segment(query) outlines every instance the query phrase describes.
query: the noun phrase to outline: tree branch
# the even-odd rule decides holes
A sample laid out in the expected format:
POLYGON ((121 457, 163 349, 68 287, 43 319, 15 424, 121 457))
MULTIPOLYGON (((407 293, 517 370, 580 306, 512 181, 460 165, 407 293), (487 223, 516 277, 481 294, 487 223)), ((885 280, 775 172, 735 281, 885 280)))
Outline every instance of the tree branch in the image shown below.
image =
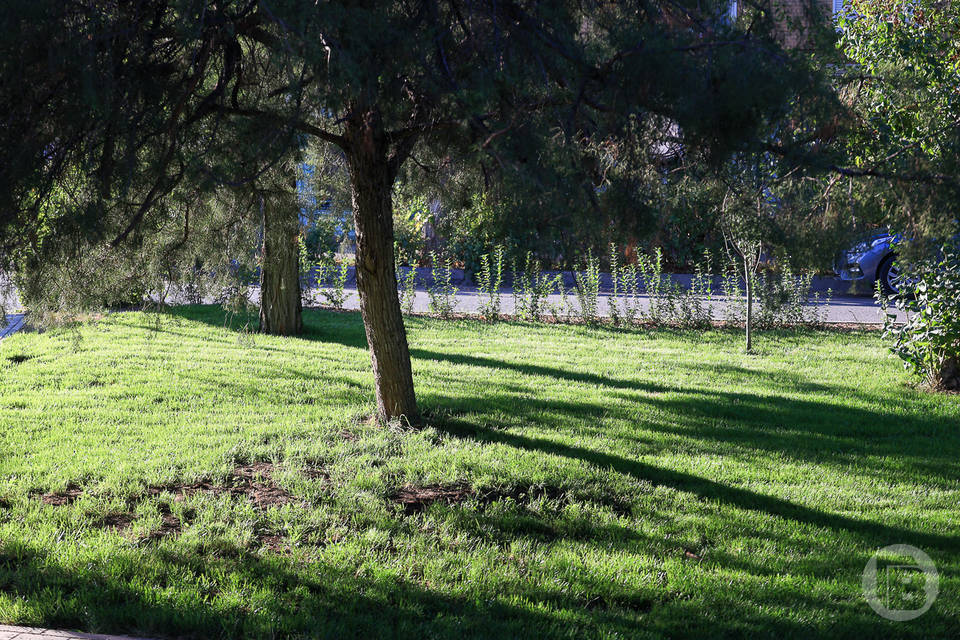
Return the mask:
POLYGON ((272 122, 279 125, 289 126, 296 130, 316 137, 336 145, 345 151, 349 144, 345 137, 328 131, 299 119, 289 118, 276 113, 261 110, 230 107, 221 107, 220 110, 227 115, 234 115, 242 117, 258 118, 272 122))

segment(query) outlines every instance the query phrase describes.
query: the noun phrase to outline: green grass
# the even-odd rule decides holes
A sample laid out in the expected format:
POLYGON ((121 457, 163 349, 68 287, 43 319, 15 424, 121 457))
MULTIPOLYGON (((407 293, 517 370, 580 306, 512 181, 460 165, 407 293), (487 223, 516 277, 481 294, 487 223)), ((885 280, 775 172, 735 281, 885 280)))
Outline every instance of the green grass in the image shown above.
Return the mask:
POLYGON ((367 420, 374 407, 362 325, 356 314, 307 311, 305 339, 270 338, 226 328, 220 311, 196 306, 168 315, 122 313, 80 328, 12 336, 0 348, 0 623, 199 638, 348 637, 805 637, 956 637, 960 622, 960 398, 918 392, 875 333, 759 333, 757 354, 742 354, 740 334, 730 332, 620 331, 608 328, 407 320, 424 428, 379 427, 367 420), (910 622, 888 622, 869 609, 861 590, 862 569, 876 549, 895 543, 913 544, 932 556, 940 572, 940 595, 928 613, 910 622), (199 492, 177 497, 175 483, 226 484, 237 465, 272 461, 274 482, 295 498, 290 504, 261 509, 245 495, 199 492), (409 512, 391 498, 404 485, 470 486, 475 497, 409 512), (83 491, 72 505, 45 505, 40 495, 72 486, 83 491), (178 518, 182 530, 162 535, 164 518, 178 518), (118 514, 126 514, 127 527, 103 526, 118 514))

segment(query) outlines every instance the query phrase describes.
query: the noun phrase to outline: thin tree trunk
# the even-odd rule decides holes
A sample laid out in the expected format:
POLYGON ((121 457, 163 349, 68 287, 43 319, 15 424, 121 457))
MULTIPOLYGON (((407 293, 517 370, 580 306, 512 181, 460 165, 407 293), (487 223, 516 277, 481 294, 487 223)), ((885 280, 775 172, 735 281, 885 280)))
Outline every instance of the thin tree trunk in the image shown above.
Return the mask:
POLYGON ((301 334, 303 330, 301 292, 299 276, 299 250, 298 243, 299 225, 298 210, 292 198, 272 195, 260 197, 263 231, 263 239, 261 268, 260 331, 267 334, 287 336, 301 334))
POLYGON ((752 271, 749 259, 746 252, 743 252, 746 298, 745 339, 745 351, 750 352, 752 348, 752 324, 753 302, 753 284, 752 271))
POLYGON ((345 136, 348 142, 346 149, 351 176, 352 196, 357 245, 356 256, 356 272, 362 317, 371 356, 379 418, 385 420, 403 417, 412 422, 418 417, 408 344, 398 296, 394 257, 394 235, 392 201, 393 174, 387 154, 387 143, 382 124, 374 110, 356 114, 347 122, 345 136))

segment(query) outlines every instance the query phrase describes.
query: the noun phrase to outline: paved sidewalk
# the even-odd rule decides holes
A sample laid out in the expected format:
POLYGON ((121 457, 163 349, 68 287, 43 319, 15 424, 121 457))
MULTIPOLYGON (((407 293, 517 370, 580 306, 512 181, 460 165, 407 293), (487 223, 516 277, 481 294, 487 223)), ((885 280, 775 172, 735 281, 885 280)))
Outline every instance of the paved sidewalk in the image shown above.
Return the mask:
POLYGON ((99 634, 91 634, 58 630, 0 625, 0 640, 124 640, 146 640, 131 637, 99 634))

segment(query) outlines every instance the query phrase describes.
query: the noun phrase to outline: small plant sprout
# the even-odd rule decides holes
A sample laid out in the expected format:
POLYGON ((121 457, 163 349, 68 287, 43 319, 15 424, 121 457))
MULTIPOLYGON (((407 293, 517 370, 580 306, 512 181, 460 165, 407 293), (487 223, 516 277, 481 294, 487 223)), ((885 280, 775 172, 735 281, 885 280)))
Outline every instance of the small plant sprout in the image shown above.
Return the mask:
POLYGON ((400 301, 402 313, 409 315, 413 313, 416 297, 416 284, 417 270, 415 265, 408 266, 405 271, 401 263, 398 251, 397 256, 396 271, 398 283, 400 301))
POLYGON ((499 244, 491 254, 484 254, 481 258, 481 269, 477 276, 480 293, 482 299, 479 309, 480 315, 484 318, 491 321, 499 319, 501 311, 501 295, 500 290, 502 282, 503 268, 503 248, 499 244))
POLYGON ((431 251, 432 277, 428 291, 430 312, 445 318, 450 317, 456 308, 458 288, 452 284, 452 268, 449 256, 441 256, 431 251))
POLYGON ((598 261, 589 250, 584 271, 575 275, 576 290, 579 318, 585 323, 594 323, 598 321, 599 314, 600 269, 598 261))

